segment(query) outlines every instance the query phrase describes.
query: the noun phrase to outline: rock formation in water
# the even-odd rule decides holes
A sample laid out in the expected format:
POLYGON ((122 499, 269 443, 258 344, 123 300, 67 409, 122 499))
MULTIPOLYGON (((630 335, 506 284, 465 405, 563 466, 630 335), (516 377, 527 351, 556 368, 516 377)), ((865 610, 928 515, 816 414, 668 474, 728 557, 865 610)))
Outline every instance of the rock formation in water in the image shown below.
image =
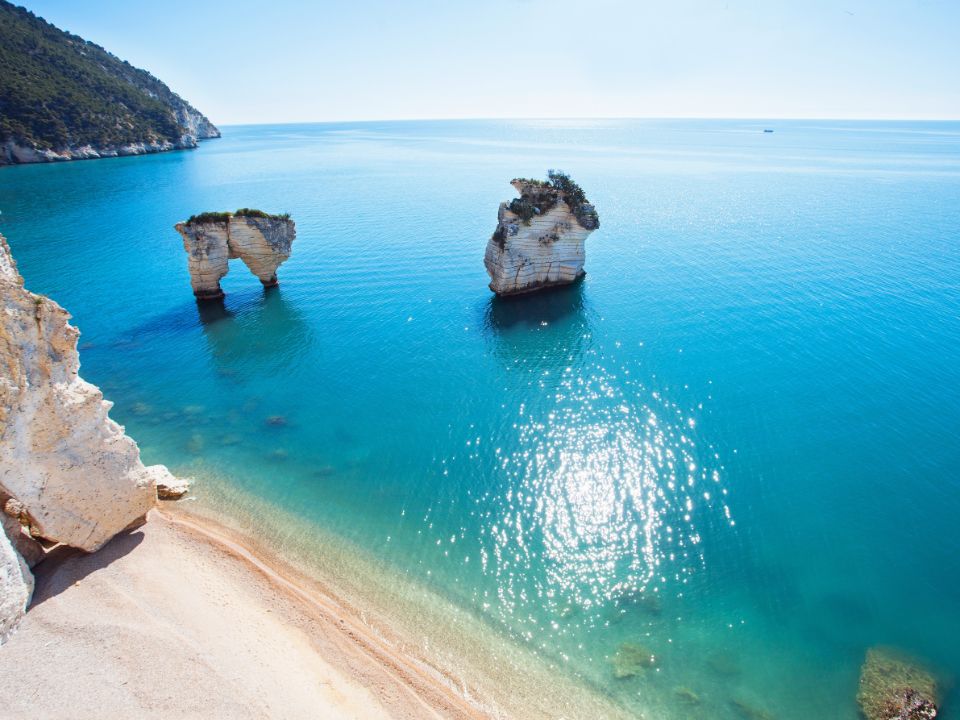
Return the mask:
POLYGON ((220 137, 220 132, 209 120, 150 73, 133 67, 96 45, 57 28, 23 8, 0 0, 0 121, 0 165, 133 155, 197 147, 197 140, 220 137))
POLYGON ((188 221, 179 223, 174 227, 183 239, 184 248, 188 255, 188 266, 194 295, 201 300, 222 298, 224 294, 220 287, 220 280, 228 273, 228 259, 240 258, 265 287, 278 285, 276 270, 290 255, 292 243, 296 236, 295 223, 286 215, 270 215, 259 210, 242 209, 234 213, 205 213, 191 217, 188 221))
POLYGON ((593 205, 588 202, 582 189, 564 173, 549 171, 548 181, 516 179, 511 183, 520 194, 520 198, 501 203, 498 215, 498 225, 486 247, 484 263, 491 280, 489 288, 500 296, 529 292, 547 287, 572 283, 584 275, 585 241, 588 235, 599 227, 599 218, 593 205))
POLYGON ((869 649, 862 667, 857 699, 866 720, 931 720, 937 716, 938 689, 935 678, 912 660, 889 648, 878 647, 869 649))
POLYGON ((156 478, 156 488, 158 500, 178 500, 188 493, 191 485, 191 479, 187 478, 182 478, 174 476, 167 471, 165 476, 156 478))
POLYGON ((79 377, 78 331, 68 323, 70 315, 54 301, 26 290, 6 242, 0 235, 0 506, 3 512, 3 531, 0 535, 0 637, 11 630, 28 603, 33 583, 28 567, 43 559, 43 548, 32 538, 94 551, 147 512, 156 503, 156 485, 177 486, 178 482, 163 465, 143 466, 136 443, 107 415, 112 404, 105 401, 99 389, 79 377))

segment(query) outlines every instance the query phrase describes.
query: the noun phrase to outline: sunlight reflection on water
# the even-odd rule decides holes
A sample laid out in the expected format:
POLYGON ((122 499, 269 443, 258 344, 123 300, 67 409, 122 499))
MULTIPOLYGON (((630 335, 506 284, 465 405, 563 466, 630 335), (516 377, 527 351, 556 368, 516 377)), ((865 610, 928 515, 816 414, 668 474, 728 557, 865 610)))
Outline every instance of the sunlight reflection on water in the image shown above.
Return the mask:
POLYGON ((655 591, 669 579, 680 582, 704 563, 697 522, 698 512, 722 512, 729 516, 718 457, 712 450, 700 451, 694 439, 695 418, 633 380, 597 366, 587 373, 565 369, 552 406, 543 417, 531 416, 523 407, 517 425, 517 450, 501 458, 500 469, 509 480, 507 491, 491 509, 480 558, 485 572, 496 575, 502 610, 511 614, 534 598, 555 610, 574 607, 587 611, 611 601, 655 591))

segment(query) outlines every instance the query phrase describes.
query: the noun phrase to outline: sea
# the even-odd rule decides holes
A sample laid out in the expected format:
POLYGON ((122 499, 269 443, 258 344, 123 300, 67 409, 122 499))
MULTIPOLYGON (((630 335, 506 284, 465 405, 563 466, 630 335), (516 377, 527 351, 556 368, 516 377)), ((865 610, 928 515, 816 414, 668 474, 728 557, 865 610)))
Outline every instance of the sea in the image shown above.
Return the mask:
POLYGON ((80 330, 81 373, 114 404, 111 414, 141 445, 143 459, 196 479, 187 507, 228 518, 343 594, 360 619, 396 638, 439 677, 501 716, 746 720, 856 719, 859 672, 868 648, 892 645, 930 669, 943 687, 943 719, 960 714, 960 368, 960 122, 804 120, 477 120, 229 126, 195 151, 0 169, 0 222, 29 288, 64 305, 80 330), (586 240, 586 277, 574 286, 508 299, 492 295, 483 253, 514 177, 544 177, 550 168, 568 172, 598 209, 601 227, 586 240), (239 259, 231 262, 223 302, 198 304, 192 296, 183 244, 173 225, 194 213, 244 207, 291 213, 298 235, 275 288, 265 290, 239 259))

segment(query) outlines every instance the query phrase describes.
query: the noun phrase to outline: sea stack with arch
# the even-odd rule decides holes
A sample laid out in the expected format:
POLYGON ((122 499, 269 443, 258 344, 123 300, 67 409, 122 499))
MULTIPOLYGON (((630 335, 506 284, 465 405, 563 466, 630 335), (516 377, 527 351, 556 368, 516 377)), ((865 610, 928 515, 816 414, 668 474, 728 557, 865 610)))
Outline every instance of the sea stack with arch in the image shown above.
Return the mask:
POLYGON ((188 266, 194 295, 199 300, 215 300, 225 297, 219 282, 227 273, 229 259, 240 258, 252 273, 259 278, 264 287, 272 287, 278 284, 276 273, 278 267, 290 256, 292 243, 296 236, 295 224, 288 214, 272 215, 259 210, 244 208, 233 212, 207 212, 192 216, 185 222, 176 223, 175 228, 182 237, 185 251, 188 255, 188 266))
POLYGON ((489 288, 499 295, 511 295, 530 292, 548 287, 573 283, 584 275, 586 237, 600 226, 596 209, 588 201, 582 189, 564 172, 549 170, 547 181, 519 178, 511 182, 521 197, 500 204, 497 227, 487 244, 484 263, 491 280, 489 288))

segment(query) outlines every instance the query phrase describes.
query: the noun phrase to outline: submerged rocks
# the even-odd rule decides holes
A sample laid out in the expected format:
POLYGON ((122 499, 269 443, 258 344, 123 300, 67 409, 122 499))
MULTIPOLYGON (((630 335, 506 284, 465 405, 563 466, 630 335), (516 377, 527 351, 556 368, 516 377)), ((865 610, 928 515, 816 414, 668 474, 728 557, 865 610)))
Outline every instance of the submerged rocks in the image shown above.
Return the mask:
POLYGON ((751 702, 738 698, 731 698, 730 705, 737 715, 745 720, 775 720, 774 716, 764 709, 755 705, 751 702))
POLYGON ((635 643, 626 642, 619 645, 617 650, 611 660, 614 678, 625 679, 641 675, 646 670, 656 666, 656 656, 650 650, 643 646, 635 643))
POLYGON ((584 275, 585 238, 599 226, 599 218, 593 205, 588 202, 582 189, 564 173, 549 171, 548 180, 515 179, 511 183, 520 194, 519 198, 500 204, 497 227, 487 245, 484 262, 491 280, 489 288, 499 295, 510 295, 534 291, 546 287, 572 283, 584 275))
POLYGON ((194 295, 199 299, 218 299, 224 297, 219 282, 228 272, 228 260, 239 257, 267 288, 278 284, 276 270, 290 255, 292 243, 296 236, 295 223, 286 215, 270 215, 258 210, 242 209, 234 213, 202 213, 174 226, 183 239, 184 248, 188 255, 188 266, 194 295))
POLYGON ((673 693, 674 696, 679 703, 686 706, 697 706, 701 704, 701 698, 691 689, 685 686, 682 686, 674 688, 673 693))
POLYGON ((861 672, 857 701, 867 720, 931 720, 937 716, 938 688, 934 676, 914 661, 892 648, 876 647, 868 650, 861 672))

